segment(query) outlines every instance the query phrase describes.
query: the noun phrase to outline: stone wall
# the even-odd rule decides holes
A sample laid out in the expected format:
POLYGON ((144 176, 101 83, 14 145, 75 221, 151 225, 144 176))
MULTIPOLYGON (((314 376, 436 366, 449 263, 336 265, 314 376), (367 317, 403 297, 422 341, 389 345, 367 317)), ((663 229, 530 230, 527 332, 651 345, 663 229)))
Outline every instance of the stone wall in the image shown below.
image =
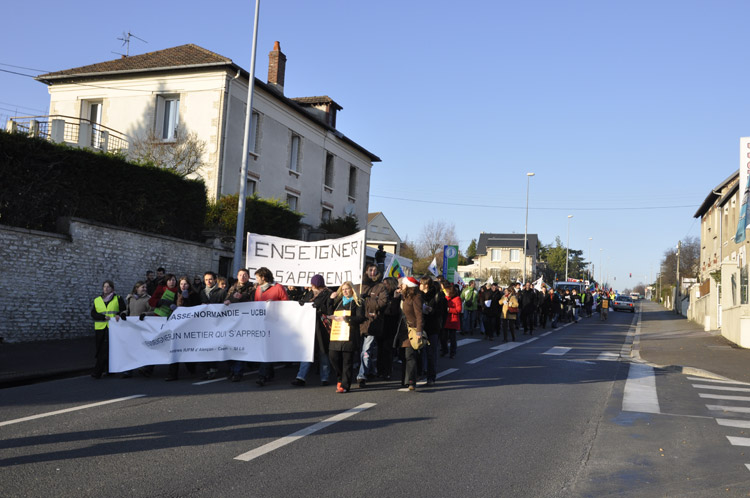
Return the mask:
POLYGON ((95 297, 100 294, 103 280, 113 280, 117 294, 125 297, 132 289, 136 281, 145 279, 145 271, 164 267, 168 273, 193 277, 209 270, 218 272, 220 256, 232 258, 233 254, 217 241, 212 245, 198 243, 126 229, 76 218, 60 219, 57 233, 48 233, 0 225, 0 331, 0 337, 9 342, 63 339, 93 335, 93 322, 89 314, 95 297))

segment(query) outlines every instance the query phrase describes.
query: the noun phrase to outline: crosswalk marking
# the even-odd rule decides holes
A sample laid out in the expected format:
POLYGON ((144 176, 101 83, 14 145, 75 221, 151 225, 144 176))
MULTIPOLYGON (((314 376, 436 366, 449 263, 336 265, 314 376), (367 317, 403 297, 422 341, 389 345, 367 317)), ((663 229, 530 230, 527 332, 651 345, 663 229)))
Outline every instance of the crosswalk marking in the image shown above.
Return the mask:
POLYGON ((648 413, 660 413, 660 408, 656 388, 654 369, 648 365, 631 362, 627 380, 625 384, 622 408, 623 411, 628 411, 648 413))
POLYGON ((746 446, 744 447, 750 446, 750 438, 746 437, 742 437, 726 436, 730 443, 731 444, 735 446, 746 446))
POLYGON ((736 401, 750 401, 750 396, 739 396, 723 395, 711 394, 699 393, 699 397, 707 399, 727 400, 736 401))
POLYGON ((746 420, 715 418, 717 423, 722 426, 742 428, 750 428, 750 421, 746 420))
POLYGON ((750 388, 731 387, 727 386, 718 386, 698 384, 692 384, 692 387, 699 389, 722 390, 722 391, 745 392, 750 392, 750 388))
POLYGON ((750 386, 750 383, 740 382, 736 381, 722 380, 705 378, 695 377, 687 377, 688 380, 716 383, 723 384, 728 384, 739 385, 750 386))
POLYGON ((602 352, 597 358, 597 360, 604 361, 616 361, 619 359, 620 355, 616 353, 610 352, 602 352))
POLYGON ((551 355, 558 356, 564 355, 569 352, 572 348, 568 347, 564 347, 556 346, 541 354, 547 355, 551 355))
POLYGON ((734 406, 714 405, 706 405, 710 411, 722 411, 726 412, 745 413, 750 413, 750 407, 738 407, 734 406))

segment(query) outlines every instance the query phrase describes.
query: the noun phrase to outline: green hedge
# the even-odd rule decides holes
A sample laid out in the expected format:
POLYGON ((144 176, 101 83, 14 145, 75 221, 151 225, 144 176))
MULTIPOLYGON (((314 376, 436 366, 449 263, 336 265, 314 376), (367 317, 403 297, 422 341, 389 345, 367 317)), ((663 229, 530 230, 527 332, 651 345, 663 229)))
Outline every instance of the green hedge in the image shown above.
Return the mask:
POLYGON ((199 240, 203 230, 207 207, 205 186, 202 181, 184 179, 173 173, 159 168, 131 164, 119 157, 55 144, 23 135, 0 132, 0 223, 34 230, 55 231, 57 219, 62 216, 80 217, 119 226, 192 240, 199 240))
MULTIPOLYGON (((249 232, 288 238, 297 238, 300 227, 301 214, 290 209, 285 202, 274 199, 263 199, 254 194, 252 197, 248 197, 245 209, 245 233, 249 232)), ((236 231, 239 194, 222 196, 218 201, 209 204, 206 225, 210 228, 227 234, 234 235, 236 231)))

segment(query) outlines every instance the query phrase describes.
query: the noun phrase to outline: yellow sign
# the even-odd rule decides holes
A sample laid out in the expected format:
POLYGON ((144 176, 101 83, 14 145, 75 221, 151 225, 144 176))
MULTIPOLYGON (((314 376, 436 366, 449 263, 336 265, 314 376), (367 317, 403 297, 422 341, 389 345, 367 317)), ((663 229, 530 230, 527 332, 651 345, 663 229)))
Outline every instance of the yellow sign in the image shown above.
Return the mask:
MULTIPOLYGON (((350 341, 350 327, 348 323, 342 320, 341 321, 334 319, 332 322, 330 340, 333 341, 350 341)), ((334 317, 338 317, 342 318, 351 315, 351 311, 347 310, 339 310, 334 312, 334 317)))

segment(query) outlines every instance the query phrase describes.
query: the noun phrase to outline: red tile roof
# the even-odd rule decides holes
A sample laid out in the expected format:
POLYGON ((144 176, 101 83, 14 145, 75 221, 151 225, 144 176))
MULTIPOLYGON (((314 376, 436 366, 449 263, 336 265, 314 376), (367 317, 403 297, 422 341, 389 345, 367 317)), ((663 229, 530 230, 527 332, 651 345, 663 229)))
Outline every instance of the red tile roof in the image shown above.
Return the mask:
POLYGON ((137 72, 145 70, 166 69, 195 66, 233 64, 232 60, 193 44, 188 44, 166 49, 89 65, 40 75, 36 78, 42 80, 72 76, 93 75, 100 73, 125 72, 137 72))

